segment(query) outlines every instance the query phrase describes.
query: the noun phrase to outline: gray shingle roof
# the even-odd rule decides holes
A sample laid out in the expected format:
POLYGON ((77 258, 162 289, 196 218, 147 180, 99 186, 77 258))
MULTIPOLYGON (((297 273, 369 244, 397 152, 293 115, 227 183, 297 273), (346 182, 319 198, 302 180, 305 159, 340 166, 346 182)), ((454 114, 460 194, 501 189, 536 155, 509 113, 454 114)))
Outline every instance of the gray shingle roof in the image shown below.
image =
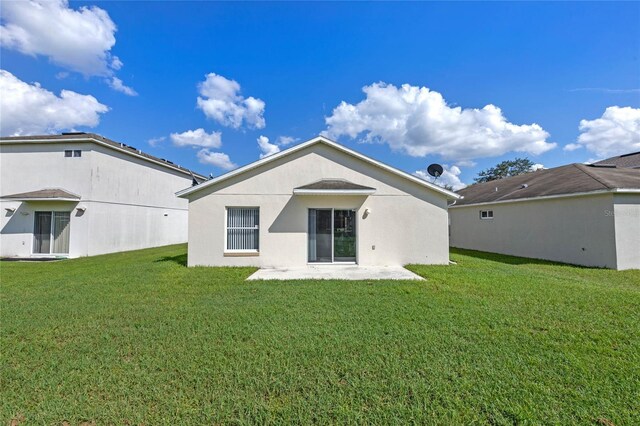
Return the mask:
POLYGON ((457 202, 456 206, 473 204, 514 200, 547 196, 572 194, 617 189, 640 189, 640 169, 600 167, 581 164, 572 164, 564 166, 541 170, 521 175, 483 183, 474 184, 457 192, 465 197, 457 202))
POLYGON ((613 157, 593 163, 593 164, 602 166, 607 165, 614 166, 620 168, 640 168, 640 151, 636 152, 613 157))
POLYGON ((297 190, 375 190, 375 188, 365 186, 353 183, 345 180, 339 179, 322 179, 322 180, 306 185, 294 189, 297 190))
POLYGON ((76 200, 80 200, 79 196, 68 191, 63 189, 57 188, 48 188, 40 190, 27 192, 7 195, 0 197, 1 198, 6 199, 25 200, 23 199, 46 200, 67 199, 76 200))
POLYGON ((77 142, 81 142, 93 139, 97 140, 115 148, 118 148, 135 155, 154 161, 159 162, 168 167, 189 174, 193 173, 201 181, 206 180, 205 176, 175 164, 168 160, 150 155, 132 146, 127 145, 123 143, 117 142, 94 133, 76 132, 78 133, 65 133, 58 135, 44 135, 20 136, 0 137, 0 142, 9 143, 15 141, 41 141, 43 142, 63 140, 77 140, 77 142))

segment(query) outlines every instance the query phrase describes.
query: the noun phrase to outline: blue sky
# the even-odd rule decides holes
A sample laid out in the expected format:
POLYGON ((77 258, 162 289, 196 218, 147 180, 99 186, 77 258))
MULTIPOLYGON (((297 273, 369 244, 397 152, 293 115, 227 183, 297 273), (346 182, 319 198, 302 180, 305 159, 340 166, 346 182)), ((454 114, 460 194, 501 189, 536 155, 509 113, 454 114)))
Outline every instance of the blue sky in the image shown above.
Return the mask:
POLYGON ((267 136, 273 152, 287 145, 276 146, 280 137, 302 141, 324 132, 346 145, 411 173, 425 169, 432 162, 445 163, 453 174, 449 181, 471 183, 477 172, 504 159, 525 156, 547 167, 590 160, 640 149, 640 3, 293 3, 59 2, 45 15, 68 26, 95 26, 94 16, 104 32, 76 40, 54 28, 35 27, 32 11, 12 10, 3 3, 2 69, 14 76, 2 87, 5 94, 15 87, 21 96, 3 96, 2 135, 56 132, 72 129, 95 132, 205 173, 220 174, 230 167, 255 161, 262 153, 256 139, 267 136), (249 97, 264 103, 252 119, 246 109, 249 97), (58 108, 66 119, 44 118, 40 108, 58 108), (62 89, 93 98, 62 102, 62 89), (114 77, 138 95, 131 96, 114 89, 114 77), (205 96, 199 85, 209 77, 216 87, 205 96), (94 109, 94 116, 84 118, 72 108, 94 109), (228 94, 226 107, 215 107, 221 92, 228 94), (233 107, 239 122, 214 116, 216 111, 226 118, 233 107), (24 102, 25 96, 45 96, 49 101, 24 102), (22 40, 21 32, 41 32, 22 40), (204 129, 182 138, 179 133, 204 129), (87 63, 92 55, 98 59, 90 68, 87 63), (501 110, 482 110, 487 104, 501 110), (215 153, 229 157, 222 163, 215 153), (206 101, 201 108, 197 104, 198 97, 206 101), (580 120, 589 121, 581 132, 580 120), (344 100, 345 108, 334 111, 344 100))

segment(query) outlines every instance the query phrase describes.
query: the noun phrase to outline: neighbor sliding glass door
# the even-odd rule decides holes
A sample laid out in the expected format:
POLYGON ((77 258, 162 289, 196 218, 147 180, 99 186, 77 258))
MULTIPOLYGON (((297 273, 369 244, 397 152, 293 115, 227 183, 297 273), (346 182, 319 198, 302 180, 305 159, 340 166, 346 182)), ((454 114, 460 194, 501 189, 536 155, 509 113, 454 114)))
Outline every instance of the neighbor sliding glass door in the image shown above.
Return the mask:
POLYGON ((34 230, 34 237, 33 254, 69 254, 70 224, 70 212, 35 211, 34 230))
POLYGON ((356 214, 355 210, 338 209, 309 209, 308 226, 308 261, 312 263, 338 263, 342 262, 351 263, 356 263, 356 214))

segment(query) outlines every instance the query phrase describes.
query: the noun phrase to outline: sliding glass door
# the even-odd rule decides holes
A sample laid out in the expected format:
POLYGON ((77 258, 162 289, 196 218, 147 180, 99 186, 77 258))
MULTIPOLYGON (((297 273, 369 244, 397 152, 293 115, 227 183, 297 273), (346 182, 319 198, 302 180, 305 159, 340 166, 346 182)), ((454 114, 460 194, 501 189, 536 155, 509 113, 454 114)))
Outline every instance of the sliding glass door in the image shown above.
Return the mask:
POLYGON ((33 253, 40 254, 68 254, 69 250, 70 224, 70 212, 61 212, 40 211, 35 212, 34 233, 34 242, 33 253))
POLYGON ((332 262, 332 209, 309 209, 309 262, 332 262))
POLYGON ((51 238, 52 212, 35 212, 34 237, 34 246, 33 253, 43 253, 50 254, 51 238))
POLYGON ((356 220, 355 211, 351 210, 334 210, 334 218, 333 222, 334 226, 334 239, 333 243, 334 249, 334 262, 356 262, 356 227, 355 229, 356 220))
POLYGON ((321 209, 309 209, 308 244, 308 261, 314 263, 349 262, 356 263, 356 215, 355 210, 321 209))

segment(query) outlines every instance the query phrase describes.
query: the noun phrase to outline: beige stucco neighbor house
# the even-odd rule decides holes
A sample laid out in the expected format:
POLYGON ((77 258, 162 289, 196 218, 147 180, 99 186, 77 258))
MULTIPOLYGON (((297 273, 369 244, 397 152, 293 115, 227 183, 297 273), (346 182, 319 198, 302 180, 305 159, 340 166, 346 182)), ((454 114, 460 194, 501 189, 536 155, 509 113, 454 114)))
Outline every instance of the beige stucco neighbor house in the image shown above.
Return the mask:
POLYGON ((247 265, 263 267, 294 267, 312 264, 356 264, 370 266, 396 266, 410 263, 433 264, 448 264, 447 210, 449 202, 460 198, 457 194, 372 159, 323 137, 318 137, 195 186, 178 192, 178 196, 189 200, 189 232, 188 265, 226 266, 247 265))
POLYGON ((175 192, 191 184, 193 179, 204 180, 204 178, 168 161, 148 155, 133 147, 107 139, 95 134, 70 133, 60 135, 9 137, 0 138, 0 257, 78 257, 185 242, 187 238, 187 201, 175 197, 175 192))
POLYGON ((592 165, 574 164, 534 172, 514 177, 473 185, 458 192, 465 197, 450 208, 451 246, 457 247, 574 264, 623 270, 640 268, 640 169, 632 166, 630 157, 621 156, 592 165))

